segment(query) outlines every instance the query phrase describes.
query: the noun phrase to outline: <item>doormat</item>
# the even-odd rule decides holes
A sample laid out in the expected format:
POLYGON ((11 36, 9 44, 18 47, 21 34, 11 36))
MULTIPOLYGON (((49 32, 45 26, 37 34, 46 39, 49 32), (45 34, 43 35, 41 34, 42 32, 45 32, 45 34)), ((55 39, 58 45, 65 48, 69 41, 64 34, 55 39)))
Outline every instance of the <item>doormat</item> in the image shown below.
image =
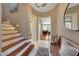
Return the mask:
POLYGON ((35 56, 49 56, 49 52, 48 48, 39 47, 37 51, 35 56))

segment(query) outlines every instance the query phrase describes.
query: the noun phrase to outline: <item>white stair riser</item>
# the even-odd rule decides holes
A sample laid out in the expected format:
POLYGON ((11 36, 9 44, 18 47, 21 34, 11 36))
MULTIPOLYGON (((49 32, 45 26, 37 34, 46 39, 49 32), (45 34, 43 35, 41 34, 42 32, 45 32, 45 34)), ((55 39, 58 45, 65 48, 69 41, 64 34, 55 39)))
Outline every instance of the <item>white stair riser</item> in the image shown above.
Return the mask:
POLYGON ((9 25, 5 24, 2 24, 3 27, 14 27, 12 25, 8 24, 9 25))
POLYGON ((4 47, 11 44, 20 40, 24 39, 24 37, 20 37, 6 42, 4 42, 2 43, 2 47, 4 47))
POLYGON ((7 39, 14 37, 21 36, 20 32, 18 35, 18 33, 16 34, 6 35, 2 37, 4 39, 2 40, 7 39))
POLYGON ((15 30, 15 28, 13 27, 3 27, 2 30, 15 30))
POLYGON ((12 30, 14 31, 2 31, 2 34, 8 34, 17 33, 19 31, 15 30, 12 30))
POLYGON ((2 26, 2 28, 14 28, 16 27, 10 26, 2 26))
POLYGON ((10 24, 10 22, 9 21, 5 21, 5 22, 2 23, 4 24, 10 24))
POLYGON ((2 23, 5 24, 11 24, 9 23, 2 23))

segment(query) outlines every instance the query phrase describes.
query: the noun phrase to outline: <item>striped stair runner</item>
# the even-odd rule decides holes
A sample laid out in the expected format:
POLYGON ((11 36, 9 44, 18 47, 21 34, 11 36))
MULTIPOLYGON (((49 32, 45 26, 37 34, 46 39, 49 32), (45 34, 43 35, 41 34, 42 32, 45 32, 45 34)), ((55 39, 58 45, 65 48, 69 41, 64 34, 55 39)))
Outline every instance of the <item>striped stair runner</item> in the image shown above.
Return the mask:
POLYGON ((26 43, 28 42, 25 43, 18 48, 14 51, 11 53, 7 55, 10 56, 14 56, 18 54, 22 49, 23 51, 23 47, 24 48, 31 42, 26 43))
POLYGON ((2 56, 28 56, 30 52, 31 52, 34 47, 34 43, 33 45, 30 40, 26 40, 20 33, 19 34, 17 30, 15 30, 15 29, 10 23, 4 22, 3 21, 2 28, 2 39, 3 37, 2 44, 2 56))
POLYGON ((33 44, 21 55, 24 56, 28 56, 32 49, 34 48, 34 44, 33 44))
POLYGON ((3 52, 8 49, 24 41, 25 39, 21 40, 20 40, 11 44, 4 47, 2 47, 2 52, 3 52))

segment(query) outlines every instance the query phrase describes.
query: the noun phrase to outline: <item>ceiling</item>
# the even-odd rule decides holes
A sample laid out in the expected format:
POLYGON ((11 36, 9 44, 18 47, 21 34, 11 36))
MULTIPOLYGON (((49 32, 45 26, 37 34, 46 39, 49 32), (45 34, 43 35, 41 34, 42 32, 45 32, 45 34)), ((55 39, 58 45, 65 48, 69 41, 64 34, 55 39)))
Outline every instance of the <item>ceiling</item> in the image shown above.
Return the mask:
POLYGON ((33 9, 37 11, 38 12, 47 12, 54 8, 55 6, 56 8, 57 3, 46 3, 47 4, 43 7, 39 7, 39 8, 35 5, 38 4, 36 5, 40 6, 45 3, 32 3, 34 4, 31 4, 33 9))

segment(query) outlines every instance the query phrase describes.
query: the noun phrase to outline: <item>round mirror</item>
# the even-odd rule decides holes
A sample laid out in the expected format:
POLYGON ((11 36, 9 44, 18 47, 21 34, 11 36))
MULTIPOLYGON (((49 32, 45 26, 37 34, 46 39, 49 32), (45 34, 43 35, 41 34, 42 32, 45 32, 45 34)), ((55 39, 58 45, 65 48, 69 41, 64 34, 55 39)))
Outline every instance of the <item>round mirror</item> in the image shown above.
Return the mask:
POLYGON ((67 29, 72 30, 78 31, 79 29, 79 3, 69 3, 65 11, 64 18, 64 22, 67 29))

